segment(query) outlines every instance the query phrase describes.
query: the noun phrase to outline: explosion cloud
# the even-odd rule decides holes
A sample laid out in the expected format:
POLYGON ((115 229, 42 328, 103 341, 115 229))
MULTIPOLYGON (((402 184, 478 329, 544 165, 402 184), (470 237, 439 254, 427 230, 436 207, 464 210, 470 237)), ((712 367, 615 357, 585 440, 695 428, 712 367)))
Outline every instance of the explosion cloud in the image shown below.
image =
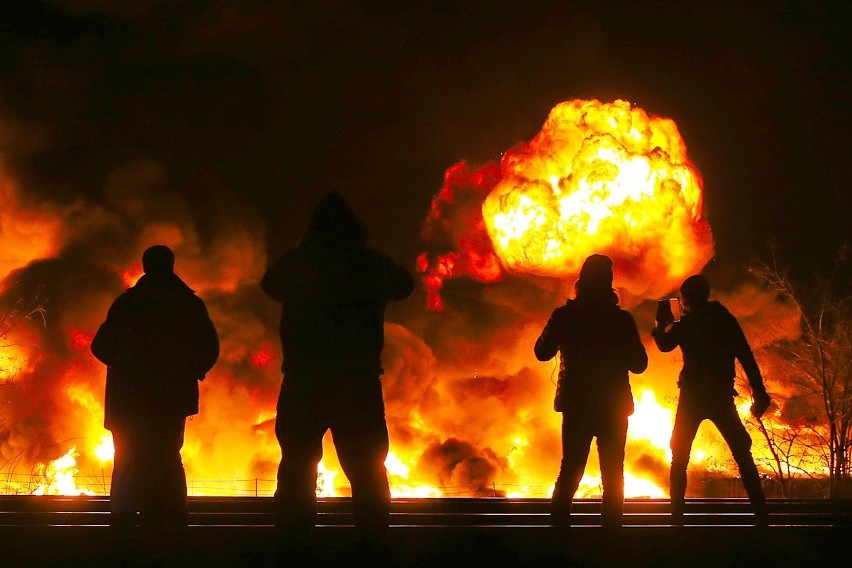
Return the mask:
POLYGON ((437 292, 447 278, 465 274, 487 283, 500 279, 502 271, 563 278, 577 274, 584 259, 591 253, 609 254, 615 262, 615 284, 639 299, 656 298, 676 288, 686 276, 699 272, 714 254, 710 226, 704 217, 701 176, 687 158, 686 147, 673 120, 651 115, 626 101, 570 100, 553 108, 539 133, 529 142, 519 144, 502 154, 499 169, 491 164, 471 173, 462 162, 449 170, 442 191, 435 197, 427 224, 427 236, 464 227, 455 233, 455 250, 438 257, 431 266, 424 255, 419 265, 430 292, 430 308, 442 309, 437 292))

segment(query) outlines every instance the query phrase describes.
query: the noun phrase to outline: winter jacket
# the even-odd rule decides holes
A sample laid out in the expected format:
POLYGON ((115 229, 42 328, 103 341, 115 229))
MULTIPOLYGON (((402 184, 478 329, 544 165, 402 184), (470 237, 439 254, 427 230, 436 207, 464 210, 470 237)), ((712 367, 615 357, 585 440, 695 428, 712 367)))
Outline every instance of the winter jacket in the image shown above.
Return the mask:
POLYGON ((668 329, 656 328, 652 329, 652 336, 659 349, 664 352, 669 352, 679 346, 684 357, 678 385, 683 390, 701 394, 729 396, 735 395, 735 360, 739 361, 755 394, 764 395, 766 391, 760 371, 748 342, 736 318, 717 300, 694 307, 668 329))
POLYGON ((559 352, 561 360, 554 408, 558 411, 593 416, 612 410, 619 414, 628 415, 633 413, 633 401, 628 372, 639 374, 646 370, 648 362, 647 353, 640 339, 637 326, 632 315, 607 297, 572 299, 554 310, 534 346, 535 355, 540 362, 550 360, 559 352))
POLYGON ((199 395, 198 383, 214 365, 219 356, 219 339, 204 302, 174 273, 150 273, 144 275, 130 288, 114 301, 91 343, 91 350, 95 357, 108 366, 105 395, 105 427, 112 429, 138 417, 162 414, 188 416, 198 413, 199 395))
POLYGON ((384 346, 384 315, 388 301, 405 299, 413 292, 413 278, 408 270, 396 264, 386 255, 365 246, 366 230, 342 199, 333 194, 318 204, 313 213, 310 228, 298 246, 285 253, 263 276, 261 286, 266 294, 281 304, 280 337, 283 353, 282 371, 289 377, 329 378, 345 374, 382 375, 381 356, 384 346))

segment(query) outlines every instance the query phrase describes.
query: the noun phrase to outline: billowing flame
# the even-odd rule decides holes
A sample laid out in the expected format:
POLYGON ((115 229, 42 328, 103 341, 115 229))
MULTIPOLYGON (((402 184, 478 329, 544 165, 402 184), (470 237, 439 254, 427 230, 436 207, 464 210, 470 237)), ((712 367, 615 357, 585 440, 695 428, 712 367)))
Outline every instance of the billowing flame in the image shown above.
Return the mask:
POLYGON ((77 488, 73 477, 78 471, 76 467, 78 455, 76 447, 72 447, 67 453, 47 464, 37 464, 36 468, 38 483, 32 491, 33 495, 81 495, 85 494, 92 495, 93 492, 77 488))
MULTIPOLYGON (((663 497, 667 490, 670 436, 677 390, 678 355, 659 353, 649 341, 654 299, 675 289, 684 275, 699 271, 712 255, 710 232, 703 213, 701 181, 672 120, 651 116, 625 102, 572 101, 556 106, 538 136, 505 152, 499 164, 460 162, 448 168, 422 229, 429 250, 418 257, 415 266, 422 273, 428 304, 386 324, 383 383, 391 447, 386 463, 393 496, 550 496, 561 456, 560 415, 552 410, 556 366, 535 361, 531 348, 551 309, 565 300, 582 259, 590 252, 608 252, 616 262, 616 282, 638 321, 651 359, 648 371, 632 378, 637 408, 629 423, 625 481, 627 497, 663 497), (465 276, 478 285, 450 290, 446 281, 465 276)), ((201 384, 200 413, 188 420, 183 456, 192 495, 272 495, 280 453, 274 432, 276 399, 281 382, 278 331, 279 307, 262 297, 257 286, 267 262, 265 230, 259 216, 223 188, 211 188, 211 199, 195 204, 170 188, 164 165, 140 158, 111 171, 99 196, 77 199, 70 205, 56 205, 0 175, 0 307, 9 308, 26 291, 42 285, 49 300, 47 321, 26 320, 0 343, 0 492, 78 494, 82 492, 108 493, 114 451, 110 433, 103 428, 104 366, 89 353, 91 339, 113 299, 141 276, 140 253, 153 243, 163 242, 176 250, 177 271, 206 302, 221 339, 221 358, 201 384)), ((763 317, 785 324, 779 337, 796 333, 797 316, 760 291, 745 290, 725 299, 752 337, 769 329, 763 317)), ((351 492, 328 436, 316 486, 318 495, 346 495, 351 492)), ((691 457, 696 467, 719 469, 726 451, 712 432, 701 431, 691 457)), ((601 491, 594 447, 579 495, 592 497, 601 491)), ((773 414, 764 421, 775 432, 793 427, 773 414)))

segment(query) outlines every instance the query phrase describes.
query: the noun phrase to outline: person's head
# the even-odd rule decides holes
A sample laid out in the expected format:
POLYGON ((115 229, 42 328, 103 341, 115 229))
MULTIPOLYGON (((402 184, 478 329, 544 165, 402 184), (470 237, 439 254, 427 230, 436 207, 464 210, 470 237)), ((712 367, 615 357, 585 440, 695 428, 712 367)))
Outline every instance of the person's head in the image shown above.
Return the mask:
POLYGON ((607 292, 612 293, 613 275, 613 262, 608 256, 599 254, 592 254, 584 262, 580 271, 579 277, 576 283, 576 289, 578 296, 607 292))
POLYGON ((143 270, 145 274, 158 273, 173 273, 174 270, 175 256, 172 250, 167 246, 159 244, 148 248, 143 252, 142 259, 143 270))
POLYGON ((680 291, 683 302, 686 309, 693 309, 708 302, 710 294, 710 286, 708 281, 703 275, 692 275, 685 280, 680 287, 680 291))
POLYGON ((320 200, 314 208, 311 215, 308 231, 308 235, 338 242, 363 243, 367 237, 367 229, 354 213, 347 202, 338 191, 329 191, 320 200))

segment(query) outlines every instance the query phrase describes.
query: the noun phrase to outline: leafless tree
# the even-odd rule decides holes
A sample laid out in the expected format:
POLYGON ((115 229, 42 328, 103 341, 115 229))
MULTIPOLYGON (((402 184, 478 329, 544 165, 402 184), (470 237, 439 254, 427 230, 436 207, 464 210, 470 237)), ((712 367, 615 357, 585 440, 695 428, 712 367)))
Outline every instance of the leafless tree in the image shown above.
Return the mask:
MULTIPOLYGON (((12 290, 6 290, 6 297, 16 298, 12 303, 6 303, 0 302, 0 392, 7 388, 13 388, 15 376, 26 362, 16 348, 24 346, 14 339, 13 332, 18 326, 30 319, 39 318, 42 324, 46 325, 45 316, 46 312, 45 305, 47 301, 41 293, 41 288, 28 294, 16 293, 12 290)), ((16 456, 4 462, 0 462, 0 470, 6 478, 5 487, 0 487, 0 493, 10 493, 10 483, 14 469, 14 465, 21 457, 16 456)), ((6 396, 0 395, 0 434, 4 434, 4 423, 6 419, 3 409, 8 402, 6 396)))
MULTIPOLYGON (((780 406, 776 405, 771 412, 759 419, 749 416, 745 419, 747 427, 759 433, 766 443, 770 455, 762 457, 758 454, 755 459, 758 465, 773 472, 783 497, 794 497, 796 492, 794 480, 808 478, 818 482, 825 478, 825 464, 829 462, 828 449, 829 445, 823 428, 816 416, 790 416, 790 408, 798 405, 792 397, 783 401, 780 406)), ((820 492, 824 497, 828 496, 827 492, 820 492)))
POLYGON ((41 289, 29 294, 18 294, 16 300, 9 305, 0 305, 0 387, 11 385, 18 371, 23 363, 19 355, 13 352, 13 347, 21 346, 13 340, 13 330, 25 321, 35 318, 40 318, 42 324, 46 324, 45 316, 46 312, 45 304, 48 300, 41 295, 41 289))
POLYGON ((772 467, 782 482, 797 473, 812 474, 817 471, 827 475, 829 480, 828 496, 832 498, 848 496, 852 471, 852 296, 847 283, 838 282, 837 276, 848 263, 847 250, 838 254, 833 273, 827 278, 820 278, 810 287, 800 286, 775 264, 757 264, 749 270, 777 293, 782 301, 790 302, 800 317, 799 337, 777 341, 765 348, 773 355, 773 381, 782 386, 786 396, 780 403, 779 412, 757 422, 756 426, 769 444, 774 463, 772 467))

